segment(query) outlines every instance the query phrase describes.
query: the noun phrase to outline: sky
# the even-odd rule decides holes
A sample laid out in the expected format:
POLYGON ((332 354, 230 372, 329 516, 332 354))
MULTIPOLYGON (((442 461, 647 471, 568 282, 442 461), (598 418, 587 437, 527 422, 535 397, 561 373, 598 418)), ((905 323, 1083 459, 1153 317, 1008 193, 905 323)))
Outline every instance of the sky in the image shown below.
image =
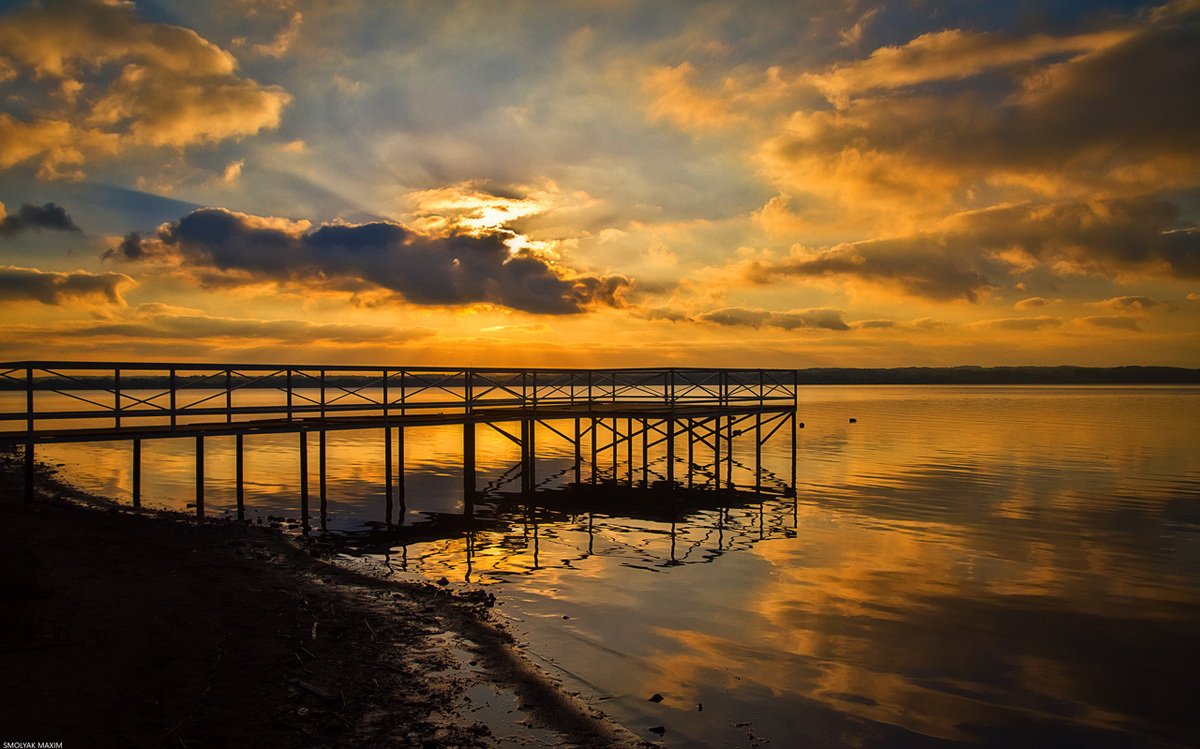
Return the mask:
POLYGON ((668 0, 340 2, 297 0, 43 0, 0 4, 0 338, 7 361, 40 359, 368 365, 874 367, 979 365, 1200 365, 1200 0, 1141 3, 1068 0, 990 3, 973 0, 674 2, 668 0))

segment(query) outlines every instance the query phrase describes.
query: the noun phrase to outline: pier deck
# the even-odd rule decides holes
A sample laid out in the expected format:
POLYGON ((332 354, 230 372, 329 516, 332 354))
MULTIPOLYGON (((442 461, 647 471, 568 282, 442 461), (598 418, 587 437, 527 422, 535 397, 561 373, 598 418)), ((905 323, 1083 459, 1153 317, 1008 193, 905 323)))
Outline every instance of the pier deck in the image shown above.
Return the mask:
POLYGON ((325 367, 172 363, 105 363, 28 361, 0 363, 0 445, 24 445, 27 501, 32 501, 35 445, 127 440, 133 447, 133 503, 140 504, 140 446, 144 439, 193 438, 196 444, 196 509, 203 516, 205 438, 235 435, 238 460, 238 514, 243 514, 241 460, 244 439, 253 435, 291 433, 299 434, 301 510, 307 524, 308 434, 318 434, 322 509, 325 503, 325 434, 341 430, 382 430, 385 438, 385 483, 390 524, 393 476, 399 474, 399 497, 403 503, 404 433, 409 428, 454 425, 462 426, 464 496, 475 497, 475 429, 483 423, 521 447, 521 491, 533 491, 538 432, 574 445, 576 482, 590 450, 593 482, 605 452, 611 456, 615 481, 618 450, 628 455, 627 481, 633 485, 634 441, 640 439, 645 484, 650 447, 666 446, 666 484, 675 484, 676 441, 686 441, 688 484, 697 447, 713 451, 717 486, 723 457, 731 484, 733 437, 754 432, 756 485, 761 490, 761 447, 784 425, 792 427, 792 490, 795 482, 798 388, 795 370, 739 369, 528 369, 325 367), (519 435, 505 430, 505 423, 520 423, 519 435))

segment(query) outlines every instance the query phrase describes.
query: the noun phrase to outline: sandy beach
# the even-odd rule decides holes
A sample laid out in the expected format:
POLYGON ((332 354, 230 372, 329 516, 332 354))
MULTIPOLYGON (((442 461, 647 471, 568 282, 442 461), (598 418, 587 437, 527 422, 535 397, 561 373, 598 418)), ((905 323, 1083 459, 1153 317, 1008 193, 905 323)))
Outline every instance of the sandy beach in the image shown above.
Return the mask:
POLYGON ((131 509, 74 489, 50 467, 39 466, 35 502, 24 508, 19 452, 0 455, 0 511, 8 541, 0 547, 4 677, 0 691, 0 742, 62 742, 63 747, 393 746, 397 747, 642 746, 646 744, 566 692, 531 665, 493 614, 492 602, 475 590, 376 580, 330 564, 278 531, 258 526, 131 509))

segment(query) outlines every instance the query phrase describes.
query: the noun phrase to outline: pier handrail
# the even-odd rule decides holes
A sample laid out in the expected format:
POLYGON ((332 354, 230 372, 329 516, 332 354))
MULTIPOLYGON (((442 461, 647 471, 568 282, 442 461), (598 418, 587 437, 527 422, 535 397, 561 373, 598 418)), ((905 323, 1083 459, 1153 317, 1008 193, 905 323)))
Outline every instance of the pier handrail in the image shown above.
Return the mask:
POLYGON ((0 362, 0 444, 33 443, 62 430, 102 431, 143 424, 169 428, 164 437, 184 428, 212 422, 237 423, 275 419, 296 420, 455 413, 477 414, 492 409, 523 409, 533 414, 559 406, 598 402, 673 408, 681 405, 718 404, 724 407, 796 404, 796 370, 785 369, 719 368, 548 368, 404 367, 340 365, 288 365, 168 362, 36 361, 0 362))

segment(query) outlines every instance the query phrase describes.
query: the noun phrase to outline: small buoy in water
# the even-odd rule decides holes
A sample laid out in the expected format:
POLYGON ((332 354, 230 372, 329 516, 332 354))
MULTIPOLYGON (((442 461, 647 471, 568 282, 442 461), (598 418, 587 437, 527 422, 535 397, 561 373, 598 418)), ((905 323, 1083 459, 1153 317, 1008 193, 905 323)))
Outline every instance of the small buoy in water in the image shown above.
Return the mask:
POLYGON ((856 423, 856 418, 850 418, 849 421, 849 423, 856 423))

